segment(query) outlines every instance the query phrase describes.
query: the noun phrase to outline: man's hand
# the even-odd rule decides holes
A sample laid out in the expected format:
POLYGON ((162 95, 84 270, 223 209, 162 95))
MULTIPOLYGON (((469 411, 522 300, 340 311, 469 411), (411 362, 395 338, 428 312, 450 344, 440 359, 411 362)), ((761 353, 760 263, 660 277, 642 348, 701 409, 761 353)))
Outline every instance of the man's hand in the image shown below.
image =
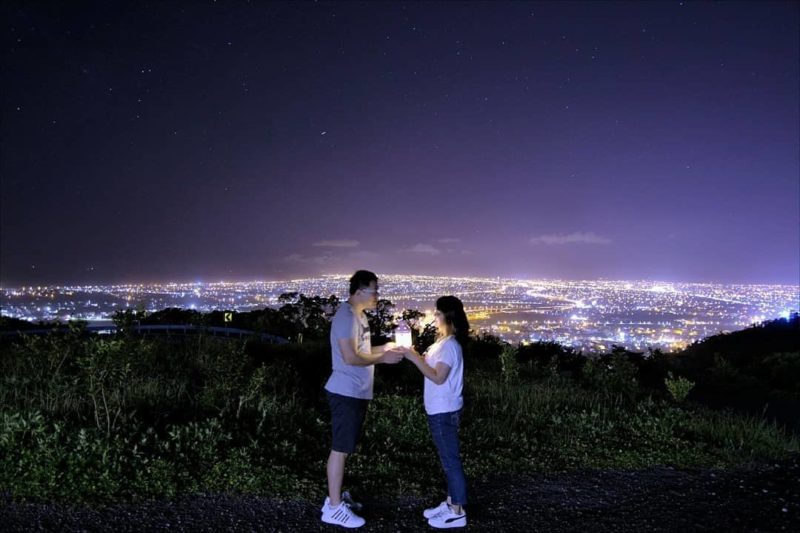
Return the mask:
POLYGON ((404 358, 402 349, 394 348, 384 352, 380 358, 380 362, 386 364, 396 364, 404 358))

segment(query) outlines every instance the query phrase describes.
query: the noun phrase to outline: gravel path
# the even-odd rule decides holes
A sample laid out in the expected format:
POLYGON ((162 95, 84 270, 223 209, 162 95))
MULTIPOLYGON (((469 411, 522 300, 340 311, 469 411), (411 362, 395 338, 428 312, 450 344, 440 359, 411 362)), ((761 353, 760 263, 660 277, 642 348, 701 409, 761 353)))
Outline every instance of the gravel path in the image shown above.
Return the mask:
MULTIPOLYGON (((780 463, 728 470, 678 470, 661 467, 638 471, 582 471, 559 474, 497 479, 472 486, 473 501, 468 509, 469 529, 476 531, 517 531, 532 532, 603 531, 626 532, 659 531, 800 531, 800 456, 780 463)), ((116 505, 97 509, 43 504, 22 504, 0 499, 0 530, 7 531, 287 531, 341 531, 319 521, 319 502, 284 501, 264 497, 225 495, 207 495, 183 498, 176 501, 116 505)), ((364 500, 367 523, 360 531, 431 531, 421 516, 422 508, 439 501, 408 498, 393 502, 364 500)))

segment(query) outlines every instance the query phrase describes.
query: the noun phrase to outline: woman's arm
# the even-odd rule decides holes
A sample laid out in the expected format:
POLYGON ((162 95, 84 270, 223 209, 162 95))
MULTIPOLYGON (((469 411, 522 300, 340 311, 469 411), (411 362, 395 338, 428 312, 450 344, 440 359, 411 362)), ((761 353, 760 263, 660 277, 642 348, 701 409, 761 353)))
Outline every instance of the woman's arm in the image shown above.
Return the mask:
POLYGON ((414 363, 423 375, 434 383, 438 385, 442 384, 447 378, 451 369, 448 365, 442 362, 438 362, 435 368, 428 365, 423 356, 419 355, 413 348, 405 349, 404 357, 414 363))

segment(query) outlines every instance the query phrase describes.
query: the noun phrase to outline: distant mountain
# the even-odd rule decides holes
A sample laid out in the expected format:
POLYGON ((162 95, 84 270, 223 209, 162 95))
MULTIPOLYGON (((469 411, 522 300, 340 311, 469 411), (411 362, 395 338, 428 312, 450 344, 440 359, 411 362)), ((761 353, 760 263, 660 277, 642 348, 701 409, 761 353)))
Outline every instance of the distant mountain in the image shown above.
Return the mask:
POLYGON ((741 391, 759 389, 767 391, 780 391, 800 395, 800 315, 794 314, 788 319, 780 319, 769 321, 741 331, 713 336, 695 344, 676 354, 674 360, 680 370, 686 375, 697 381, 701 388, 723 391, 741 391))
POLYGON ((54 327, 56 324, 40 322, 39 324, 23 320, 5 316, 0 316, 0 331, 24 331, 36 329, 40 329, 43 327, 54 327))

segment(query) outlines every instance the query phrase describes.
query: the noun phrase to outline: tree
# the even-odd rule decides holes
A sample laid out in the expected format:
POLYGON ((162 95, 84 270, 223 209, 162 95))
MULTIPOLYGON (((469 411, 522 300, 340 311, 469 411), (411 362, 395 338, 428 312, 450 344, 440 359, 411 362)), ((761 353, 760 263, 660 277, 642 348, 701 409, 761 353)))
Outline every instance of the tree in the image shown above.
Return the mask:
POLYGON ((284 305, 278 310, 287 323, 292 325, 294 330, 288 337, 295 339, 307 339, 322 340, 330 334, 330 319, 339 307, 339 299, 334 294, 326 298, 321 296, 308 297, 300 293, 293 292, 281 294, 278 299, 284 305))
MULTIPOLYGON (((415 309, 404 309, 401 315, 401 318, 409 328, 411 330, 412 338, 412 344, 417 348, 420 344, 420 339, 423 334, 423 325, 420 319, 421 319, 425 316, 423 312, 415 309)), ((432 343, 435 336, 435 331, 434 333, 426 347, 432 343)))
POLYGON ((395 306, 391 301, 384 299, 379 299, 375 309, 367 312, 372 338, 373 345, 380 345, 388 342, 397 326, 394 322, 394 312, 395 306))
POLYGON ((112 319, 120 332, 127 335, 133 334, 134 328, 139 325, 148 316, 144 310, 125 309, 116 311, 113 316, 112 319))
POLYGON ((203 314, 197 310, 177 308, 168 308, 154 312, 148 315, 142 314, 140 318, 141 324, 154 325, 196 325, 198 326, 205 325, 205 318, 203 314))

